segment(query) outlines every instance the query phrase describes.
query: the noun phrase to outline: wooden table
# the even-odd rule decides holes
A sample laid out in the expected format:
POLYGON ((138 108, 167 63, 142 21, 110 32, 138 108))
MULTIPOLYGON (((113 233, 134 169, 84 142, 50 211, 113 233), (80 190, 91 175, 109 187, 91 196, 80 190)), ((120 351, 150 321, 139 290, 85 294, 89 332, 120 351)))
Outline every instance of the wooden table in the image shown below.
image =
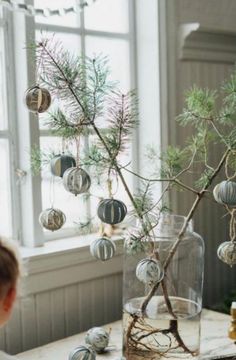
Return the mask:
MULTIPOLYGON (((236 346, 233 341, 228 338, 227 333, 230 322, 230 316, 207 310, 203 310, 202 317, 201 355, 201 359, 206 359, 212 356, 236 354, 236 346)), ((85 332, 77 335, 66 338, 16 355, 19 359, 28 360, 67 360, 69 352, 80 344, 84 344, 84 340, 85 332)), ((105 330, 111 328, 111 334, 110 345, 112 349, 108 352, 101 355, 97 355, 97 360, 105 360, 118 359, 121 355, 122 342, 121 329, 121 322, 119 321, 104 326, 105 330)))

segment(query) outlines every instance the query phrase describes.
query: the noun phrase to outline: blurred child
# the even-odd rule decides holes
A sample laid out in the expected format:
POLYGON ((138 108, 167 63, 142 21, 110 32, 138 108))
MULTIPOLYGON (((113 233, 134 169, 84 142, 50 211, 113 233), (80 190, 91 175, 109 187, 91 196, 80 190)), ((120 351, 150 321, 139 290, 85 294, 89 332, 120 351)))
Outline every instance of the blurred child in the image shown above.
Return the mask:
MULTIPOLYGON (((17 288, 17 282, 19 277, 20 271, 20 267, 16 249, 14 247, 10 241, 0 238, 0 326, 3 326, 9 319, 11 315, 14 303, 16 298, 17 288)), ((8 355, 0 350, 0 360, 12 360, 17 358, 8 355)))

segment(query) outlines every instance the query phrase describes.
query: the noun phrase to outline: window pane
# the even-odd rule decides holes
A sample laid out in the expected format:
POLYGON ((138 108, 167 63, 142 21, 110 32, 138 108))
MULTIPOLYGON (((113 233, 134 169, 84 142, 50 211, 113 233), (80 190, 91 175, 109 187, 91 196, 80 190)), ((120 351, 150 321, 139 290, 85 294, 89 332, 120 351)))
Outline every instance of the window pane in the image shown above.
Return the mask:
POLYGON ((55 40, 55 42, 60 42, 66 50, 67 50, 73 55, 79 55, 81 52, 81 39, 79 35, 75 34, 69 34, 60 32, 56 32, 44 31, 42 32, 38 30, 36 30, 36 40, 39 41, 45 38, 55 40))
MULTIPOLYGON (((43 209, 51 207, 53 202, 55 208, 58 208, 64 212, 67 218, 66 223, 63 227, 63 229, 70 227, 76 227, 76 223, 82 222, 86 221, 86 208, 85 203, 81 195, 76 196, 65 190, 61 178, 52 176, 50 170, 50 165, 42 173, 42 181, 41 185, 42 193, 42 199, 43 209)), ((61 139, 54 137, 41 137, 40 141, 40 145, 42 150, 47 153, 51 153, 53 149, 54 153, 61 153, 62 151, 61 139)), ((74 156, 75 154, 74 147, 69 145, 68 149, 74 156)), ((82 147, 81 151, 83 151, 83 143, 82 147)))
MULTIPOLYGON (((38 23, 55 25, 71 27, 78 27, 79 25, 79 13, 77 13, 71 12, 61 16, 55 15, 46 17, 42 16, 36 16, 35 18, 38 23)), ((76 6, 76 1, 72 0, 35 0, 34 3, 36 8, 42 9, 51 9, 49 10, 61 9, 66 8, 67 9, 71 7, 72 6, 76 6)))
POLYGON ((5 73, 4 48, 4 44, 3 29, 0 28, 0 130, 3 130, 7 128, 7 120, 6 101, 6 90, 5 73))
POLYGON ((111 79, 115 81, 119 80, 120 84, 120 90, 123 92, 127 92, 130 88, 130 76, 129 53, 129 45, 128 41, 124 40, 111 39, 107 38, 103 38, 92 36, 86 36, 86 55, 91 56, 97 55, 102 53, 103 55, 108 56, 110 68, 111 68, 111 79))
MULTIPOLYGON (((58 33, 60 32, 55 33, 47 32, 46 34, 45 32, 45 37, 50 39, 54 34, 55 41, 60 41, 60 42, 66 51, 67 50, 73 55, 80 55, 81 51, 81 37, 78 35, 74 34, 58 33)), ((48 120, 48 115, 46 111, 45 113, 43 113, 39 114, 39 123, 40 129, 47 129, 47 127, 45 124, 48 120)), ((56 109, 61 105, 57 98, 52 98, 52 103, 49 109, 49 112, 53 112, 56 109)), ((36 31, 36 40, 41 40, 42 38, 42 34, 40 31, 36 31)))
POLYGON ((85 26, 87 29, 103 31, 114 32, 127 33, 129 29, 128 18, 128 4, 129 0, 97 0, 96 2, 85 9, 85 26))
POLYGON ((8 141, 4 139, 0 139, 0 152, 1 166, 0 189, 0 219, 1 217, 0 226, 0 235, 11 237, 12 235, 11 218, 11 214, 10 185, 9 162, 9 158, 8 141))

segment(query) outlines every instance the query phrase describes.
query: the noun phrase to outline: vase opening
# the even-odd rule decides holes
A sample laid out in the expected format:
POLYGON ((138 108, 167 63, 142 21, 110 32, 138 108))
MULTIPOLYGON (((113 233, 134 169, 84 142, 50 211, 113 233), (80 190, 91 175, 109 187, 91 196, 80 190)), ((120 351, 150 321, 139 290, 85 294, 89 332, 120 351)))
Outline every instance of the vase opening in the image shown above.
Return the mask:
MULTIPOLYGON (((184 227, 186 221, 186 217, 179 215, 166 214, 162 214, 156 227, 154 228, 154 232, 157 237, 161 237, 162 239, 166 237, 169 238, 173 238, 177 236, 183 228, 183 225, 184 227)), ((187 234, 193 232, 193 222, 194 221, 190 220, 187 225, 185 232, 187 234)))

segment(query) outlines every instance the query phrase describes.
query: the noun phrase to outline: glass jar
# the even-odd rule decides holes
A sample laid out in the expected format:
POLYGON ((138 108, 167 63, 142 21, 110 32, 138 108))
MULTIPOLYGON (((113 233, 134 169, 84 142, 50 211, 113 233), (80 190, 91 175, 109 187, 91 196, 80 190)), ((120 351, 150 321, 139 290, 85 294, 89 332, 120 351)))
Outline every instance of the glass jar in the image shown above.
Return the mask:
POLYGON ((204 241, 197 233, 193 232, 193 224, 190 220, 184 235, 179 243, 169 264, 165 270, 163 280, 158 283, 143 283, 136 277, 136 268, 140 260, 155 257, 163 266, 176 241, 185 221, 184 216, 166 215, 160 216, 160 221, 154 230, 152 238, 148 241, 144 242, 133 251, 126 242, 124 254, 123 293, 123 354, 127 360, 156 359, 168 358, 177 359, 197 358, 199 354, 200 340, 200 318, 202 306, 203 271, 204 267, 204 241))

